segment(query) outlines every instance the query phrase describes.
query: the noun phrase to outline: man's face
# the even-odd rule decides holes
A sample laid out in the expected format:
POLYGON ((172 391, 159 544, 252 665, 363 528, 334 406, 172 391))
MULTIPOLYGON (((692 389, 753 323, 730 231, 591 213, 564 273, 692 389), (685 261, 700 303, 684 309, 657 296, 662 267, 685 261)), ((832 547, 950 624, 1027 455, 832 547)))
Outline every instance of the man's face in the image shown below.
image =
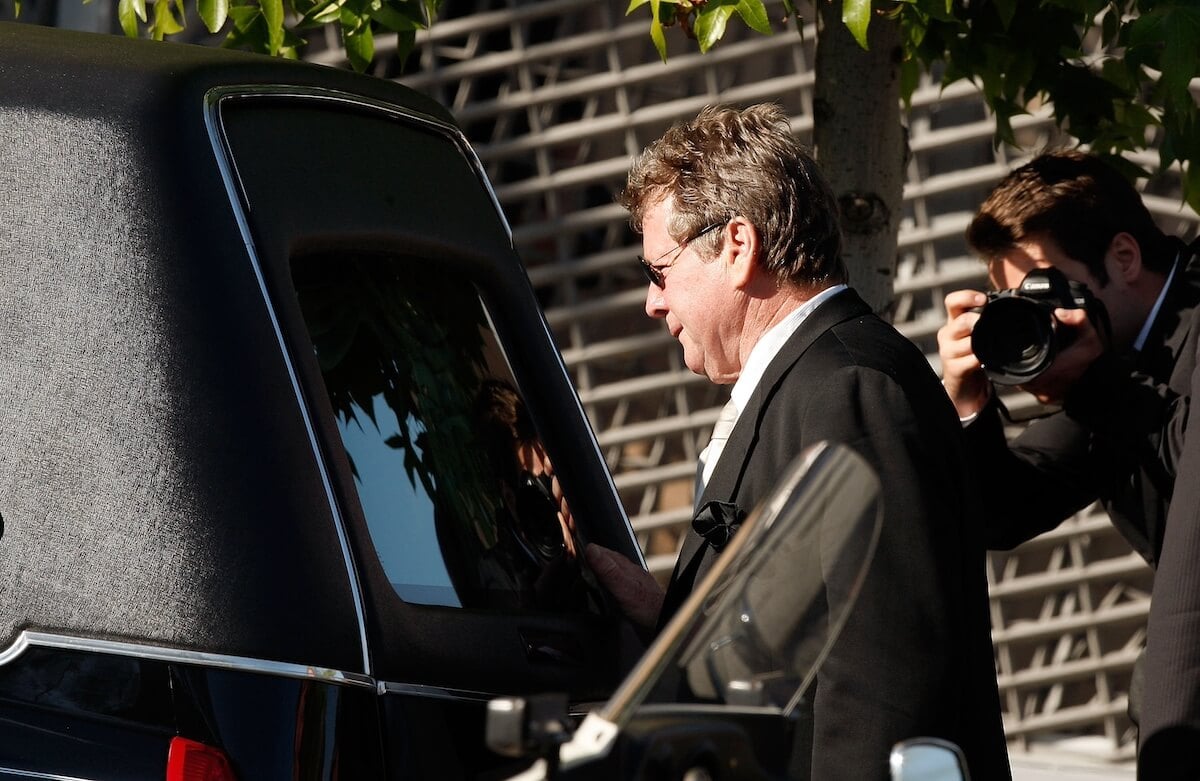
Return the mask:
POLYGON ((643 253, 663 275, 663 285, 648 284, 645 312, 651 317, 664 320, 670 333, 683 345, 685 363, 694 373, 706 375, 714 383, 724 384, 735 381, 741 369, 738 351, 741 322, 733 306, 738 294, 731 285, 722 263, 713 259, 703 260, 692 246, 686 245, 676 252, 672 250, 680 243, 669 235, 667 225, 671 205, 669 197, 647 210, 642 223, 643 253))
POLYGON ((1028 272, 1035 268, 1056 267, 1070 280, 1086 284, 1092 294, 1102 302, 1107 312, 1115 344, 1123 348, 1131 344, 1149 312, 1149 305, 1142 301, 1126 280, 1112 248, 1106 253, 1105 262, 1108 282, 1103 284, 1084 263, 1067 256, 1050 238, 1027 238, 1001 257, 988 263, 989 281, 998 290, 1016 288, 1028 272))
POLYGON ((1055 242, 1047 238, 1031 238, 1017 243, 1013 249, 988 264, 989 281, 996 290, 1017 288, 1028 272, 1036 268, 1054 267, 1061 271, 1068 279, 1086 284, 1093 293, 1100 297, 1102 286, 1085 264, 1069 257, 1059 249, 1055 242))

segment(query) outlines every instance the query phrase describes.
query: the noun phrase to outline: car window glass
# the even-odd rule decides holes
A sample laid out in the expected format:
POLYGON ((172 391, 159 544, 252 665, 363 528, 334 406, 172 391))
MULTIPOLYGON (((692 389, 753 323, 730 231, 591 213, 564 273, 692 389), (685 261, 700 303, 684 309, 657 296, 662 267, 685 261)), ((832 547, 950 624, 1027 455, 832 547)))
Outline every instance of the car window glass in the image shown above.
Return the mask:
POLYGON ((551 611, 601 610, 592 578, 581 570, 572 512, 497 339, 478 291, 464 275, 443 271, 430 259, 372 254, 323 253, 293 258, 292 277, 375 550, 397 594, 408 603, 457 607, 551 611))

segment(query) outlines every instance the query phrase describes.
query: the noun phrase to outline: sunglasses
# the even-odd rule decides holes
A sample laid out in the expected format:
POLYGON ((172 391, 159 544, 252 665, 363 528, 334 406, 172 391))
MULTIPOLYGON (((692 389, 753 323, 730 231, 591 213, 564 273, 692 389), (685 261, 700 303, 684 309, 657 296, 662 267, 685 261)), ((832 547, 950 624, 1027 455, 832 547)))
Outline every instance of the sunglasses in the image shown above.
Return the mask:
POLYGON ((655 264, 668 256, 677 255, 691 242, 725 225, 726 221, 711 224, 692 236, 687 238, 671 249, 651 260, 640 255, 636 256, 648 281, 662 289, 665 285, 664 270, 673 265, 676 257, 672 257, 671 262, 660 266, 655 264))

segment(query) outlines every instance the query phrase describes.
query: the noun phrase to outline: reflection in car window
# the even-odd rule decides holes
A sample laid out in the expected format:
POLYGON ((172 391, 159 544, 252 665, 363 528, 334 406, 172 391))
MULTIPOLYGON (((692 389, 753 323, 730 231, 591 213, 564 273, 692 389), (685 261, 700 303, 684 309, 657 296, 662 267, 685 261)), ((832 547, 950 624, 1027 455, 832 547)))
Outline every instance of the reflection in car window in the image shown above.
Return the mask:
POLYGON ((376 551, 400 598, 413 603, 478 608, 550 610, 598 610, 600 604, 590 576, 581 571, 574 517, 500 348, 477 290, 460 274, 429 271, 437 265, 426 259, 362 254, 354 256, 323 254, 293 258, 293 279, 376 551))

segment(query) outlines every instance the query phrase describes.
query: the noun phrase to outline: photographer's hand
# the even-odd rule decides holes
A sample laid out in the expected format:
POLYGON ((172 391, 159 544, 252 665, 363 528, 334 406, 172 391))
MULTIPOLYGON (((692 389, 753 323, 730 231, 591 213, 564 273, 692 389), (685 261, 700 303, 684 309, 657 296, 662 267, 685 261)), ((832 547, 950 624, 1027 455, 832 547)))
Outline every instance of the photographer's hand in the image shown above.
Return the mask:
POLYGON ((1089 367, 1104 353, 1106 346, 1085 309, 1056 309, 1053 314, 1058 321, 1060 332, 1058 341, 1067 345, 1059 350, 1050 366, 1040 376, 1019 387, 1033 395, 1043 404, 1060 404, 1089 367))
POLYGON ((991 384, 972 350, 971 333, 980 314, 971 309, 985 305, 987 298, 984 293, 973 290, 959 290, 948 294, 945 298, 947 321, 937 332, 938 349, 942 365, 943 385, 961 418, 968 418, 980 412, 986 406, 991 394, 991 384))

